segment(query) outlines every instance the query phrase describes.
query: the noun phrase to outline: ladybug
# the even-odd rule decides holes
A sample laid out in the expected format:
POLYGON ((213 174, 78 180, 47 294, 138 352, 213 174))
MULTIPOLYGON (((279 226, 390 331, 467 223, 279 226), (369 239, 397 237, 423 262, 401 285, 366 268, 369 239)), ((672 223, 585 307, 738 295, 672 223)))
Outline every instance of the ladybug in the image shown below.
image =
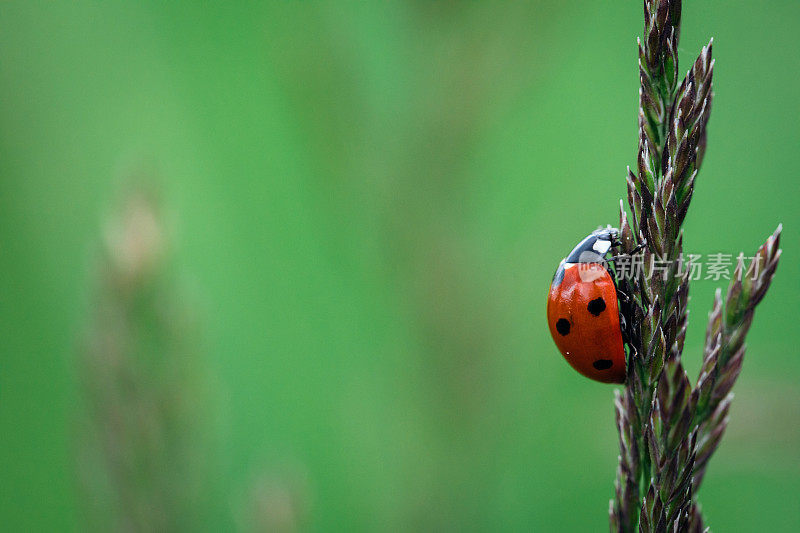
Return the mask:
POLYGON ((609 252, 618 245, 619 230, 609 227, 594 231, 580 242, 560 264, 552 280, 547 303, 547 318, 551 334, 559 350, 570 365, 582 375, 604 383, 624 383, 626 376, 626 361, 623 337, 624 318, 620 315, 616 280, 608 268, 606 257, 609 252))

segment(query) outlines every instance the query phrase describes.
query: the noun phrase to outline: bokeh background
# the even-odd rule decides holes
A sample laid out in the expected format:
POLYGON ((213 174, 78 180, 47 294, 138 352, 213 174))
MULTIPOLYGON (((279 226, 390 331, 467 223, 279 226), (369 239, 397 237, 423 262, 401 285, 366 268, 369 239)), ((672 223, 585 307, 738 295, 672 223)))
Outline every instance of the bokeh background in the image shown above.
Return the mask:
MULTIPOLYGON (((465 530, 605 531, 617 456, 610 387, 584 379, 563 363, 543 320, 546 293, 554 267, 571 246, 599 224, 615 223, 627 165, 635 162, 637 93, 636 38, 642 27, 640 2, 558 1, 505 4, 469 2, 240 2, 212 5, 190 2, 4 2, 0 9, 0 520, 5 531, 66 531, 86 528, 95 494, 82 488, 85 448, 85 337, 98 327, 96 305, 103 288, 103 241, 134 180, 155 183, 171 251, 162 261, 171 281, 160 286, 193 317, 183 332, 193 379, 184 383, 200 434, 198 530, 286 527, 322 531, 465 530)), ((796 311, 800 294, 798 180, 800 53, 796 40, 799 2, 717 2, 685 1, 680 55, 684 71, 710 36, 715 37, 715 97, 706 156, 686 226, 685 250, 694 253, 752 253, 782 221, 784 254, 771 292, 758 309, 728 431, 699 495, 707 521, 717 531, 797 531, 800 527, 800 340, 796 311)), ((693 376, 699 368, 706 315, 718 282, 694 282, 685 362, 693 376)))

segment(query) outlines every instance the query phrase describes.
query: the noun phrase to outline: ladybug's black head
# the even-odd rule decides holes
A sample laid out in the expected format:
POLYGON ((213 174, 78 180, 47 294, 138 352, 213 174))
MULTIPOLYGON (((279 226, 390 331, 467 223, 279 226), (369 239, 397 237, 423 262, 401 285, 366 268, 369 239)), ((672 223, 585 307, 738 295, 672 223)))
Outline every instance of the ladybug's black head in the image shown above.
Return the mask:
POLYGON ((566 263, 604 263, 606 255, 617 242, 619 232, 616 228, 606 227, 594 231, 580 242, 570 253, 565 260, 566 263))

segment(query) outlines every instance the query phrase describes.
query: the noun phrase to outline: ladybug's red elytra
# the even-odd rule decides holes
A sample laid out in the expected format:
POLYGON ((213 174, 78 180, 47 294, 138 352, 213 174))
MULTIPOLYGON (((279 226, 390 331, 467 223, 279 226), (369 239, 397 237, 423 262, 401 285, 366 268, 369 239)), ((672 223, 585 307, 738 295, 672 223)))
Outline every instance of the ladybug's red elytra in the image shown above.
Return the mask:
POLYGON ((626 375, 625 354, 619 309, 616 283, 606 266, 606 256, 617 242, 618 230, 611 227, 594 231, 581 241, 560 264, 554 276, 549 292, 547 308, 547 318, 552 337, 563 356, 574 369, 585 376, 604 383, 624 383, 626 375))

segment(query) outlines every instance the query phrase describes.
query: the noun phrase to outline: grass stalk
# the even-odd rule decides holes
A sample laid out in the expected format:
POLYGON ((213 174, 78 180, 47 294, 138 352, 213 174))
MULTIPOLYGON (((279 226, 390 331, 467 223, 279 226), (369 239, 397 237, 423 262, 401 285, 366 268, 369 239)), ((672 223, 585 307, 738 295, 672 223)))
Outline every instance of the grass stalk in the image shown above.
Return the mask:
POLYGON ((779 242, 780 226, 760 249, 747 268, 741 258, 724 302, 718 292, 708 327, 703 367, 693 387, 681 361, 686 331, 690 266, 682 260, 683 225, 706 148, 706 131, 711 109, 713 69, 712 42, 703 48, 683 80, 678 84, 678 44, 681 14, 681 0, 644 0, 644 38, 639 43, 640 94, 638 168, 627 171, 629 218, 623 206, 619 206, 622 249, 630 254, 642 243, 642 267, 635 278, 619 280, 620 289, 631 298, 621 306, 628 319, 627 340, 627 380, 624 390, 615 395, 615 410, 620 449, 614 500, 610 504, 610 530, 620 532, 703 531, 705 526, 695 497, 708 463, 724 432, 732 396, 730 391, 741 369, 745 339, 756 306, 764 297, 780 257, 779 242))

